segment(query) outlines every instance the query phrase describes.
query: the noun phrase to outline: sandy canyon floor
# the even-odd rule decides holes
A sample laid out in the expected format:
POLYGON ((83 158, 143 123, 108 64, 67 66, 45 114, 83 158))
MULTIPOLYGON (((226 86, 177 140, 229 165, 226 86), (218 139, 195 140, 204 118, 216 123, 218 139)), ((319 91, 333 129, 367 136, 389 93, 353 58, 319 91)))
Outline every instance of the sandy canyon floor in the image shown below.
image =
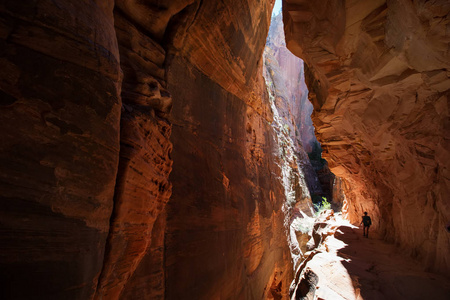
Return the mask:
POLYGON ((336 229, 335 234, 327 237, 314 256, 306 265, 305 270, 309 268, 318 275, 319 280, 316 289, 316 299, 331 299, 335 300, 342 299, 350 300, 395 299, 441 299, 445 300, 450 299, 450 279, 436 274, 425 272, 418 263, 406 255, 402 254, 398 248, 382 240, 376 232, 369 232, 369 238, 363 237, 362 228, 355 227, 338 217, 334 220, 329 220, 329 226, 336 229))

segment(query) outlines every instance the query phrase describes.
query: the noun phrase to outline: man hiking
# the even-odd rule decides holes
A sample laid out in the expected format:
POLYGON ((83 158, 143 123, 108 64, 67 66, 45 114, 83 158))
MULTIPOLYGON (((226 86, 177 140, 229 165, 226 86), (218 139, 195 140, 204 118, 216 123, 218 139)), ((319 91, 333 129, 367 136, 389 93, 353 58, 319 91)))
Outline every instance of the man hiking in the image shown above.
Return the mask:
POLYGON ((369 228, 372 224, 371 219, 367 212, 364 212, 364 216, 362 216, 362 220, 360 224, 360 225, 362 224, 364 225, 363 230, 363 237, 364 235, 367 239, 368 237, 369 228))

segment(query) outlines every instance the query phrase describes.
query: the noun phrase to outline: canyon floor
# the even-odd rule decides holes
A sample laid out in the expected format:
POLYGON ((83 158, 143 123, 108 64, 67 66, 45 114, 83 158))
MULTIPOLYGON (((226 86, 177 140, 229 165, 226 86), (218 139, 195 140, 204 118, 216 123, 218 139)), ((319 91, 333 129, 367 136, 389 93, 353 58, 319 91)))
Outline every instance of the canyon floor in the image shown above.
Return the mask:
POLYGON ((395 245, 386 243, 376 232, 369 232, 369 238, 363 237, 362 228, 355 227, 339 218, 334 221, 330 221, 329 227, 336 228, 335 234, 327 237, 312 259, 306 265, 304 270, 311 269, 319 278, 316 287, 316 299, 353 299, 357 300, 388 299, 446 299, 450 299, 450 280, 446 277, 423 271, 418 263, 402 253, 395 245))

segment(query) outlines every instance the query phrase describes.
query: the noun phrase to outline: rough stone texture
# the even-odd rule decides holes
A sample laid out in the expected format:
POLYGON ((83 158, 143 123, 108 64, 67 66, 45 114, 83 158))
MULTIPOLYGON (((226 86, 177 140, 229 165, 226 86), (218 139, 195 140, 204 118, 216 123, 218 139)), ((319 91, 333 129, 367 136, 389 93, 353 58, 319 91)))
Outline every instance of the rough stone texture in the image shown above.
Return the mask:
MULTIPOLYGON (((288 219, 311 207, 303 191, 295 164, 288 169, 280 160, 280 126, 275 129, 273 112, 262 76, 262 54, 270 16, 272 1, 162 1, 157 0, 137 1, 4 1, 0 5, 0 120, 2 124, 0 154, 0 259, 1 299, 143 299, 286 298, 293 268, 286 238, 288 219), (291 191, 303 196, 286 206, 291 191), (171 156, 171 121, 175 124, 172 137, 175 149, 171 156), (168 180, 173 158, 175 163, 172 177, 168 180), (174 113, 169 117, 173 97, 174 113)), ((359 219, 358 214, 372 205, 376 226, 420 256, 428 255, 428 266, 448 270, 448 235, 440 229, 448 221, 448 141, 447 72, 448 64, 446 35, 442 33, 448 8, 419 2, 352 2, 324 1, 299 5, 287 11, 291 33, 309 33, 289 40, 293 50, 307 49, 301 53, 311 66, 307 74, 317 112, 315 119, 322 141, 326 143, 332 170, 347 177, 343 185, 355 190, 345 205, 352 220, 359 219), (361 193, 374 201, 356 202, 361 193), (302 31, 301 19, 308 19, 308 28, 302 31)), ((293 150, 284 148, 291 157, 293 150)))
POLYGON ((281 156, 286 158, 286 144, 292 144, 298 165, 296 169, 299 169, 307 184, 310 194, 317 193, 322 193, 322 188, 315 171, 306 152, 308 149, 312 149, 312 145, 317 142, 314 135, 314 128, 310 117, 312 110, 312 106, 307 97, 308 92, 305 85, 302 60, 291 53, 286 47, 284 40, 284 35, 282 17, 281 12, 278 16, 273 16, 269 31, 263 56, 264 60, 264 65, 263 72, 268 88, 274 96, 273 110, 277 112, 278 119, 274 120, 280 125, 281 136, 278 142, 281 150, 281 156))
POLYGON ((0 5, 0 120, 2 128, 0 132, 0 283, 0 299, 90 299, 95 291, 103 260, 106 238, 108 233, 119 154, 120 82, 119 58, 112 13, 113 1, 2 1, 0 5))
POLYGON ((306 269, 298 285, 297 289, 295 293, 295 300, 313 300, 315 299, 316 287, 317 284, 319 279, 317 275, 311 270, 310 269, 306 269))
POLYGON ((283 207, 285 214, 285 226, 289 229, 288 242, 295 269, 302 262, 306 242, 310 239, 304 223, 312 222, 313 210, 311 199, 313 193, 321 193, 321 187, 317 175, 310 162, 309 158, 301 144, 300 119, 294 112, 305 113, 309 110, 300 111, 301 103, 308 100, 302 96, 306 91, 301 89, 300 83, 303 79, 303 62, 287 50, 284 43, 281 15, 273 16, 263 56, 264 60, 263 73, 268 90, 270 102, 273 113, 272 127, 276 134, 279 157, 279 163, 281 170, 281 181, 283 185, 286 201, 283 207))
POLYGON ((331 208, 336 211, 340 211, 344 216, 346 219, 347 217, 346 213, 348 212, 348 202, 346 199, 345 190, 347 190, 350 188, 345 187, 345 183, 341 178, 337 177, 336 176, 334 183, 333 182, 332 192, 333 196, 332 197, 333 201, 332 206, 331 208))
POLYGON ((171 62, 168 72, 168 88, 173 96, 173 131, 171 139, 174 145, 172 156, 174 163, 170 179, 173 185, 173 193, 167 206, 167 221, 165 237, 165 298, 170 299, 254 299, 286 296, 292 273, 291 260, 287 243, 282 207, 285 199, 283 186, 279 180, 281 171, 278 165, 275 134, 269 122, 272 116, 262 76, 262 53, 269 24, 271 3, 264 1, 222 1, 202 1, 192 25, 187 30, 183 46, 171 62))
POLYGON ((315 244, 312 251, 306 253, 307 257, 297 271, 294 282, 291 286, 291 299, 295 299, 295 294, 302 290, 304 295, 309 289, 311 280, 306 280, 308 271, 316 274, 315 287, 315 299, 351 300, 404 299, 421 299, 426 298, 447 300, 450 290, 450 279, 446 276, 424 271, 416 261, 406 255, 396 246, 384 241, 371 229, 369 238, 364 237, 362 227, 358 228, 342 218, 339 214, 333 215, 330 210, 321 214, 315 223, 315 241, 321 242, 315 244))
MULTIPOLYGON (((118 299, 124 291, 126 284, 133 293, 134 299, 151 297, 153 299, 159 295, 163 286, 155 287, 151 284, 146 285, 140 282, 154 272, 150 270, 145 274, 132 276, 139 266, 149 264, 141 261, 150 251, 154 251, 152 244, 161 243, 161 234, 153 236, 154 223, 161 213, 171 194, 171 184, 167 181, 171 169, 172 161, 169 156, 172 146, 169 140, 171 132, 171 125, 166 118, 169 114, 172 103, 171 95, 162 87, 165 72, 163 66, 166 56, 165 50, 149 37, 142 33, 124 12, 116 7, 115 14, 115 24, 119 45, 121 65, 123 72, 122 97, 123 107, 121 119, 121 140, 120 159, 114 199, 114 207, 103 269, 96 298, 118 299), (136 286, 128 281, 137 281, 136 286)), ((151 259, 159 258, 158 251, 151 259)))
POLYGON ((267 43, 264 54, 266 58, 266 62, 265 66, 269 67, 276 90, 277 98, 277 107, 282 107, 285 112, 282 116, 291 129, 290 134, 294 141, 300 140, 303 149, 308 153, 312 152, 313 147, 317 140, 314 134, 314 127, 310 116, 313 111, 313 107, 308 98, 308 91, 305 82, 303 61, 291 53, 286 47, 283 24, 282 13, 272 17, 271 27, 268 34, 267 43), (269 61, 270 67, 267 64, 269 61))
MULTIPOLYGON (((308 91, 306 87, 304 75, 304 65, 302 60, 291 53, 286 47, 284 36, 284 31, 282 17, 281 12, 279 15, 273 16, 264 52, 264 76, 269 89, 272 90, 275 97, 275 109, 278 113, 280 123, 292 141, 299 165, 298 168, 304 177, 313 201, 322 201, 322 197, 325 196, 330 201, 334 200, 332 191, 335 177, 330 171, 325 160, 322 159, 320 146, 314 134, 314 126, 312 125, 311 114, 314 108, 308 98, 308 91)), ((279 145, 283 146, 284 142, 279 140, 279 145)))
POLYGON ((374 227, 382 231, 385 238, 402 246, 406 251, 420 259, 427 268, 446 273, 450 273, 450 261, 448 255, 450 236, 444 229, 450 219, 449 184, 449 155, 448 90, 450 86, 449 72, 450 62, 448 48, 449 37, 448 33, 450 4, 446 1, 339 1, 335 0, 314 2, 301 0, 283 1, 283 9, 287 46, 292 52, 302 58, 307 64, 307 83, 315 110, 313 120, 332 172, 346 180, 348 216, 354 222, 358 222, 362 211, 369 211, 374 221, 374 227))
POLYGON ((284 199, 282 184, 276 179, 280 172, 273 155, 274 139, 270 124, 240 99, 229 93, 194 68, 185 70, 189 63, 181 58, 176 58, 171 68, 168 82, 175 101, 173 115, 175 119, 172 137, 174 145, 173 157, 174 167, 170 178, 173 185, 173 194, 168 204, 165 248, 166 276, 166 298, 179 299, 188 296, 197 299, 226 299, 257 298, 267 295, 273 281, 272 274, 281 273, 285 277, 282 287, 285 294, 289 281, 290 257, 283 225, 284 215, 281 209, 284 199), (186 91, 185 84, 202 87, 186 91), (172 74, 178 74, 177 78, 171 78, 172 74))
POLYGON ((1 174, 2 194, 1 273, 3 298, 112 299, 124 298, 137 299, 223 298, 278 298, 286 296, 292 270, 282 208, 285 197, 280 175, 275 135, 271 126, 272 115, 262 75, 262 53, 270 19, 272 1, 169 1, 97 1, 74 3, 70 1, 5 1, 0 5, 1 39, 1 89, 2 131, 1 174), (172 155, 178 161, 172 178, 175 193, 166 209, 172 189, 168 178, 172 165, 170 136, 172 128, 169 119, 172 102, 166 79, 178 102, 172 119, 177 125, 173 137, 177 150, 172 155))

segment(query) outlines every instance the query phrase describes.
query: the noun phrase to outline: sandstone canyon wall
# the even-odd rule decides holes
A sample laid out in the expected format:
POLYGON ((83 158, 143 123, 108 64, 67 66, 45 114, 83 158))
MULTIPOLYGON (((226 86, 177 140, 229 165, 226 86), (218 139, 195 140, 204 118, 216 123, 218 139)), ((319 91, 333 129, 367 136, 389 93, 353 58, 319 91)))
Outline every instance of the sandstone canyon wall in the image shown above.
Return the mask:
POLYGON ((0 227, 0 270, 1 278, 0 299, 88 299, 94 294, 102 266, 113 201, 119 155, 119 135, 121 79, 118 48, 112 10, 114 1, 53 1, 2 1, 0 5, 1 48, 0 69, 1 110, 0 153, 0 227))
MULTIPOLYGON (((251 299, 287 297, 292 271, 291 249, 300 258, 308 235, 291 229, 293 219, 307 219, 311 213, 310 198, 302 182, 292 139, 280 118, 287 110, 274 108, 276 94, 265 90, 262 55, 269 25, 272 1, 131 0, 127 1, 7 0, 0 2, 0 117, 1 121, 0 170, 0 298, 9 299, 251 299)), ((349 195, 348 215, 355 221, 362 210, 371 210, 378 228, 437 270, 448 271, 448 235, 441 229, 448 220, 448 62, 446 4, 398 1, 378 2, 323 1, 317 2, 285 1, 284 15, 289 48, 308 62, 307 78, 316 110, 315 121, 333 171, 346 178, 342 183, 349 195)))
POLYGON ((291 54, 284 46, 280 37, 283 33, 281 15, 273 16, 263 56, 264 62, 263 72, 269 95, 269 99, 273 114, 272 128, 276 134, 279 156, 279 165, 281 169, 281 179, 284 189, 285 204, 283 206, 285 225, 289 233, 287 237, 295 271, 304 257, 304 245, 308 240, 308 229, 304 230, 296 225, 310 222, 314 213, 312 208, 311 193, 321 189, 316 174, 300 141, 299 130, 293 113, 294 109, 299 107, 301 91, 298 85, 292 84, 302 78, 302 61, 291 54), (290 62, 289 73, 281 68, 282 63, 290 62), (305 238, 299 239, 304 233, 305 238))
POLYGON ((373 218, 375 227, 384 234, 385 238, 400 245, 409 253, 423 261, 427 268, 449 274, 450 270, 448 251, 450 244, 450 236, 445 228, 450 219, 449 182, 449 124, 448 101, 450 84, 449 73, 450 66, 448 29, 450 4, 446 1, 406 1, 400 0, 348 1, 336 0, 322 1, 286 0, 283 4, 283 9, 287 47, 306 62, 307 83, 315 110, 313 119, 318 137, 325 151, 324 155, 334 173, 343 178, 348 200, 348 213, 351 220, 358 223, 363 211, 369 211, 373 218))
MULTIPOLYGON (((304 81, 303 62, 285 47, 282 13, 273 16, 263 56, 264 60, 264 65, 263 72, 268 89, 274 97, 272 111, 276 112, 279 119, 276 120, 292 146, 299 163, 299 167, 304 174, 303 177, 307 184, 310 193, 322 193, 322 189, 316 173, 312 165, 306 152, 312 149, 315 142, 317 142, 314 135, 314 128, 311 121, 312 105, 309 101, 307 96, 308 92, 304 81)), ((284 146, 283 142, 280 142, 280 150, 284 146)))
POLYGON ((1 38, 2 147, 1 156, 1 259, 2 299, 155 299, 270 298, 287 296, 293 268, 286 236, 284 204, 285 190, 282 183, 276 135, 271 125, 272 113, 262 74, 262 54, 270 20, 271 1, 159 1, 31 1, 5 1, 0 4, 1 38))
POLYGON ((305 83, 304 72, 304 65, 302 60, 294 55, 287 49, 284 34, 283 18, 281 13, 273 16, 267 40, 265 55, 269 55, 271 62, 277 62, 270 65, 274 68, 273 73, 278 75, 276 86, 278 90, 279 97, 283 99, 282 103, 277 103, 289 106, 288 110, 290 117, 285 119, 286 123, 293 123, 297 127, 297 131, 292 131, 291 136, 295 139, 299 139, 306 152, 311 153, 314 144, 317 142, 314 132, 314 127, 310 116, 313 111, 313 107, 308 98, 308 90, 305 83))
MULTIPOLYGON (((145 3, 134 1, 115 1, 114 21, 123 76, 121 96, 122 108, 120 127, 120 157, 114 199, 114 209, 111 216, 110 227, 103 267, 95 297, 96 299, 141 298, 155 298, 163 293, 162 255, 154 245, 160 241, 158 220, 171 194, 171 185, 168 178, 172 164, 170 156, 172 145, 169 140, 172 127, 168 119, 172 103, 171 95, 165 88, 165 64, 169 47, 173 41, 169 37, 171 29, 168 23, 171 18, 185 9, 189 3, 171 3, 155 8, 151 2, 145 3), (148 267, 147 260, 143 260, 150 250, 155 264, 148 267), (145 272, 140 271, 143 263, 146 267, 145 272)), ((176 23, 176 28, 183 28, 182 24, 176 23)))
MULTIPOLYGON (((326 162, 321 156, 322 150, 315 136, 314 129, 311 118, 313 107, 308 98, 308 91, 305 83, 304 70, 304 64, 302 60, 291 53, 286 47, 282 14, 273 15, 264 53, 264 74, 269 89, 272 90, 275 97, 275 110, 279 112, 280 121, 291 139, 300 163, 299 167, 305 174, 305 179, 313 201, 321 202, 324 195, 329 201, 333 201, 333 192, 332 192, 335 176, 330 171, 326 162)), ((339 208, 339 202, 337 202, 335 208, 339 208)))
POLYGON ((276 135, 271 126, 272 113, 262 75, 262 56, 270 20, 271 3, 267 1, 237 1, 217 2, 203 1, 197 11, 195 19, 187 31, 183 47, 173 58, 168 71, 168 88, 172 94, 174 103, 172 116, 173 128, 172 139, 174 146, 172 154, 174 165, 170 178, 173 185, 173 193, 166 210, 167 215, 164 244, 166 299, 254 299, 280 297, 287 297, 292 273, 291 259, 287 242, 283 206, 285 198, 278 158, 276 135))

